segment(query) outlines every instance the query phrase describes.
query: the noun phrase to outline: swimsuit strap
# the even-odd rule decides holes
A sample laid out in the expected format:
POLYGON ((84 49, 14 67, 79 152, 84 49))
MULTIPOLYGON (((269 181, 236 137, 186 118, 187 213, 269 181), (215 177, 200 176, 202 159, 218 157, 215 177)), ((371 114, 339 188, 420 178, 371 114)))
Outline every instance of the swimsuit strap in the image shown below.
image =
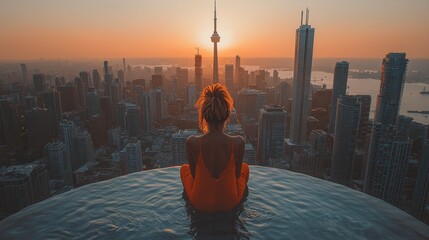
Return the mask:
POLYGON ((202 139, 200 136, 199 147, 200 154, 202 154, 202 139))

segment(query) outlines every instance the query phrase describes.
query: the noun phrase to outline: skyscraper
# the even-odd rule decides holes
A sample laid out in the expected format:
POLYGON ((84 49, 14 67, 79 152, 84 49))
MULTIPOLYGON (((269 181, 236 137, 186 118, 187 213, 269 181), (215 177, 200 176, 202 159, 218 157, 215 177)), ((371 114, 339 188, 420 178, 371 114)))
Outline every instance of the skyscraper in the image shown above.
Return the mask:
POLYGON ((294 73, 292 99, 293 99, 291 113, 290 141, 295 144, 302 144, 306 141, 307 127, 307 120, 309 116, 310 101, 309 100, 311 88, 310 79, 311 81, 311 74, 313 54, 314 34, 315 30, 308 23, 309 12, 307 8, 306 21, 303 25, 303 17, 301 13, 301 26, 296 31, 295 59, 294 62, 294 73))
POLYGON ((42 108, 44 108, 48 109, 50 117, 50 122, 53 124, 50 126, 51 130, 51 136, 55 138, 58 137, 59 131, 59 124, 62 118, 62 113, 60 95, 57 91, 53 90, 49 90, 39 93, 39 104, 40 104, 42 108))
POLYGON ((334 143, 331 169, 331 181, 347 186, 350 186, 352 182, 352 174, 356 142, 359 120, 360 107, 359 98, 352 96, 340 95, 337 102, 335 124, 334 143))
POLYGON ((92 72, 93 85, 95 89, 100 89, 100 85, 101 79, 100 74, 98 70, 99 69, 94 69, 92 72))
POLYGON ((88 116, 90 117, 98 115, 101 113, 100 94, 96 88, 90 88, 86 95, 87 99, 88 109, 88 116))
POLYGON ((85 86, 83 79, 79 78, 81 77, 76 77, 75 80, 75 84, 77 92, 77 98, 78 108, 80 113, 84 113, 86 114, 87 105, 86 102, 86 95, 87 89, 85 86))
POLYGON ((329 124, 328 131, 331 134, 333 134, 335 129, 335 123, 337 107, 337 99, 341 96, 346 94, 347 86, 347 82, 349 66, 349 63, 345 61, 341 61, 343 62, 337 62, 335 66, 334 74, 333 87, 332 96, 331 107, 331 111, 329 124))
POLYGON ((50 115, 48 110, 43 108, 33 108, 32 110, 26 111, 25 116, 27 132, 27 136, 28 144, 31 149, 43 150, 44 146, 48 143, 51 138, 51 132, 45 128, 52 125, 50 121, 50 115))
POLYGON ((220 37, 217 32, 217 26, 216 7, 216 0, 215 0, 214 11, 214 31, 211 37, 211 41, 214 43, 213 62, 213 83, 217 83, 219 82, 218 67, 218 56, 217 43, 220 42, 220 37))
POLYGON ((228 90, 232 92, 233 94, 233 84, 234 74, 234 66, 231 64, 226 64, 225 67, 225 84, 228 90))
POLYGON ((76 170, 80 167, 77 155, 77 152, 75 140, 77 133, 77 128, 73 122, 64 120, 60 123, 60 137, 65 146, 65 149, 66 153, 70 160, 71 164, 72 172, 76 170))
POLYGON ((368 160, 365 177, 364 188, 364 192, 381 199, 395 206, 399 207, 401 203, 400 201, 411 151, 412 142, 406 137, 398 136, 396 127, 392 125, 387 125, 376 122, 374 125, 372 132, 371 144, 368 150, 368 160))
POLYGON ((104 61, 104 88, 105 90, 104 95, 110 97, 111 95, 110 90, 111 92, 111 87, 113 79, 113 75, 109 70, 109 68, 108 61, 104 61))
POLYGON ((408 60, 405 53, 388 53, 383 60, 382 65, 381 74, 381 84, 379 93, 377 97, 377 103, 375 117, 375 121, 384 124, 395 124, 399 111, 403 89, 405 79, 408 60))
POLYGON ((127 173, 131 173, 136 172, 143 170, 142 153, 141 146, 141 142, 139 141, 135 141, 137 142, 131 142, 127 144, 124 150, 126 151, 127 158, 126 163, 126 167, 127 173))
POLYGON ((198 133, 196 129, 187 129, 183 130, 179 130, 178 132, 172 134, 172 141, 173 161, 173 165, 180 165, 186 163, 187 163, 186 141, 188 137, 193 135, 197 135, 198 133))
POLYGON ((188 69, 186 68, 177 68, 177 94, 179 98, 184 99, 185 99, 186 95, 186 85, 187 85, 189 80, 188 69))
POLYGON ((125 103, 126 108, 125 117, 124 115, 125 126, 125 130, 128 132, 130 137, 137 137, 141 135, 141 114, 140 107, 139 107, 135 104, 129 103, 125 103))
POLYGON ((73 185, 72 171, 70 157, 66 152, 66 148, 63 142, 49 142, 45 147, 45 155, 48 159, 49 173, 49 178, 59 179, 63 179, 66 185, 73 185))
POLYGON ((197 53, 195 56, 195 81, 196 89, 197 93, 200 93, 202 90, 203 68, 202 70, 202 57, 199 52, 199 48, 197 48, 197 53))
POLYGON ((368 158, 365 175, 364 188, 365 192, 375 197, 379 198, 396 206, 399 206, 402 189, 404 183, 412 145, 410 139, 399 132, 396 125, 405 77, 406 69, 408 61, 405 53, 390 53, 383 59, 380 91, 377 97, 377 103, 375 121, 372 131, 371 141, 368 151, 368 158))
POLYGON ((22 76, 22 80, 25 86, 29 85, 28 84, 28 75, 27 68, 26 64, 20 64, 21 72, 22 76))
POLYGON ((195 105, 197 99, 196 86, 192 84, 188 84, 186 89, 187 97, 187 108, 192 109, 194 109, 194 105, 195 105))
POLYGON ((142 110, 142 124, 143 128, 142 129, 144 133, 148 133, 152 130, 153 118, 153 110, 152 97, 150 92, 148 93, 143 93, 141 97, 141 106, 140 106, 142 110))
POLYGON ((152 100, 153 108, 152 106, 153 114, 153 120, 158 121, 156 122, 161 123, 164 117, 165 110, 164 107, 164 90, 162 89, 156 89, 152 92, 153 96, 153 102, 152 100))
POLYGON ((93 144, 92 140, 91 135, 88 131, 84 130, 82 130, 77 133, 75 143, 76 143, 77 155, 78 163, 80 167, 88 162, 93 162, 94 160, 94 153, 93 144))
POLYGON ((19 135, 18 114, 17 107, 9 97, 4 97, 0 96, 0 145, 6 145, 9 150, 13 150, 18 147, 19 141, 19 135))
POLYGON ((240 81, 242 81, 240 76, 241 60, 240 56, 238 54, 235 59, 235 72, 234 81, 236 85, 240 90, 243 86, 243 83, 240 81))
POLYGON ((77 109, 77 96, 76 89, 72 82, 67 84, 68 85, 59 86, 58 89, 59 93, 60 91, 61 106, 62 112, 67 112, 76 111, 77 109))
POLYGON ((286 114, 284 110, 281 106, 271 105, 266 105, 264 109, 260 109, 258 132, 257 160, 259 165, 268 165, 270 158, 276 158, 284 156, 284 140, 285 136, 286 114))
POLYGON ((427 139, 424 144, 422 153, 420 158, 417 177, 416 181, 416 185, 414 190, 411 209, 411 214, 417 218, 422 219, 424 215, 425 211, 425 207, 428 205, 429 201, 428 197, 429 189, 429 140, 427 139))
POLYGON ((45 90, 46 88, 46 76, 43 74, 34 74, 33 77, 34 89, 36 94, 45 90))

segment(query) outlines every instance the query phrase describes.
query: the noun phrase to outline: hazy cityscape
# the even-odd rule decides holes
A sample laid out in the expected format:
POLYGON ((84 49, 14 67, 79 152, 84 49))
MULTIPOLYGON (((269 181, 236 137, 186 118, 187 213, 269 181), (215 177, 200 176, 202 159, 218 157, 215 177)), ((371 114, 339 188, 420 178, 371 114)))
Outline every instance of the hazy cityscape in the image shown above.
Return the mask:
MULTIPOLYGON (((239 52, 226 56, 222 52, 222 28, 216 23, 220 20, 215 8, 214 13, 210 12, 214 26, 205 26, 214 32, 204 40, 211 41, 212 49, 191 45, 186 53, 187 57, 148 57, 40 58, 17 60, 0 59, 0 221, 31 205, 87 185, 142 171, 178 166, 187 163, 186 140, 189 136, 202 134, 198 126, 198 112, 194 105, 203 88, 213 83, 223 83, 232 94, 235 108, 224 130, 228 135, 241 135, 246 141, 243 161, 249 164, 287 170, 340 184, 382 200, 402 210, 429 225, 429 60, 421 57, 412 58, 404 51, 387 50, 376 58, 350 57, 315 57, 313 48, 318 40, 318 22, 310 18, 310 14, 317 14, 318 9, 303 10, 296 28, 282 28, 293 36, 294 55, 290 57, 246 57, 239 52)), ((299 12, 289 19, 298 20, 299 12)))

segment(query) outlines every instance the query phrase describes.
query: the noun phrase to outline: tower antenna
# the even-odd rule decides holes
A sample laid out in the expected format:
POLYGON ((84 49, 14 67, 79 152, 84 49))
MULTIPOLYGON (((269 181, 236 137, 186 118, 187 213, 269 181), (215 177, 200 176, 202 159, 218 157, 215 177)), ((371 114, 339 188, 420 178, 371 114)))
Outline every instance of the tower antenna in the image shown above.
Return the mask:
POLYGON ((301 11, 301 27, 303 24, 303 11, 301 11))
POLYGON ((308 25, 309 19, 309 10, 310 9, 306 8, 306 25, 308 25))
POLYGON ((199 47, 194 48, 197 50, 197 55, 199 55, 199 47))

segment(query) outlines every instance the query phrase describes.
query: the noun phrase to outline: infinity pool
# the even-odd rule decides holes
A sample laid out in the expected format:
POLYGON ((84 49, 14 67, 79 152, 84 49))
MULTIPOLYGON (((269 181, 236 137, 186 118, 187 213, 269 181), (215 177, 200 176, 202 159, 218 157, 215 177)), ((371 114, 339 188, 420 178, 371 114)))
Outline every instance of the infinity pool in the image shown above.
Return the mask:
POLYGON ((0 222, 0 239, 187 239, 191 238, 204 239, 387 239, 429 239, 429 227, 406 213, 379 200, 336 184, 284 170, 252 166, 247 200, 233 211, 225 213, 211 214, 198 213, 189 206, 183 198, 178 167, 141 172, 82 187, 31 206, 0 222))

